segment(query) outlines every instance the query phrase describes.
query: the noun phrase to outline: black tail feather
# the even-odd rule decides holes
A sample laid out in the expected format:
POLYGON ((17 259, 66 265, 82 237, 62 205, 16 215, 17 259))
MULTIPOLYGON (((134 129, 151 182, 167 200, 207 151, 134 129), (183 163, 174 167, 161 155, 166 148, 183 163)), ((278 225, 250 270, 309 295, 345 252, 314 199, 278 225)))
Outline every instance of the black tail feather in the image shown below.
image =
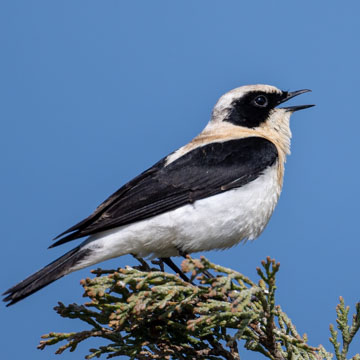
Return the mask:
POLYGON ((80 247, 76 247, 40 270, 6 291, 3 295, 8 295, 2 300, 5 302, 9 302, 6 306, 10 306, 34 293, 58 279, 71 272, 71 268, 84 258, 88 256, 91 250, 87 249, 81 249, 80 247))

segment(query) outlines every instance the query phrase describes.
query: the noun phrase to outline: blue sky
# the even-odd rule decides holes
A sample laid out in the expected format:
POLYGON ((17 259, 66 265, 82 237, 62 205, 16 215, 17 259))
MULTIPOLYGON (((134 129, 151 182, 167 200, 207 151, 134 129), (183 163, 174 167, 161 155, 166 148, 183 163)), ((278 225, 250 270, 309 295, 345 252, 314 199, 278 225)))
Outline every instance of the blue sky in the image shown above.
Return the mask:
MULTIPOLYGON (((11 0, 0 4, 0 81, 1 225, 0 234, 2 249, 0 253, 1 291, 6 289, 62 254, 75 244, 47 250, 53 237, 86 216, 105 198, 128 180, 199 133, 208 121, 212 107, 220 95, 231 89, 246 84, 267 83, 288 91, 309 88, 314 91, 299 98, 292 103, 316 103, 317 107, 294 114, 292 121, 292 154, 287 161, 284 187, 278 206, 267 228, 258 240, 221 252, 203 254, 213 261, 234 268, 255 279, 257 265, 268 255, 280 261, 277 301, 289 315, 301 333, 306 332, 312 345, 321 343, 330 350, 328 324, 335 321, 335 307, 341 294, 352 307, 359 298, 358 271, 359 176, 360 26, 358 18, 360 7, 359 1, 296 2, 259 0, 255 2, 199 0, 175 2, 166 0, 143 1, 39 1, 11 0)), ((52 347, 41 352, 35 349, 41 335, 51 331, 69 331, 83 328, 81 323, 60 318, 52 309, 59 300, 66 303, 83 301, 79 281, 90 273, 87 269, 68 276, 11 308, 0 307, 2 327, 2 356, 7 359, 48 359, 54 357, 52 347)), ((87 343, 74 352, 62 355, 63 360, 80 359, 93 344, 87 343)), ((122 266, 132 262, 132 258, 125 257, 107 262, 105 268, 122 266)), ((242 353, 246 359, 258 359, 257 355, 242 353)), ((360 351, 358 340, 352 350, 360 351)))

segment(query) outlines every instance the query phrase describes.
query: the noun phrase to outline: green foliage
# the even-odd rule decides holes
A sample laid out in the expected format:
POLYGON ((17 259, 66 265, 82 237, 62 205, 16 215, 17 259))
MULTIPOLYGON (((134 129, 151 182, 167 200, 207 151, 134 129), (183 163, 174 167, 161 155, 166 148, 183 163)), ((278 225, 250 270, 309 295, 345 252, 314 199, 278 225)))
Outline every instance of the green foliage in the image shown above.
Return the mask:
MULTIPOLYGON (((360 326, 360 303, 356 303, 356 314, 353 315, 352 319, 352 323, 349 327, 348 322, 348 317, 350 308, 345 306, 344 299, 340 296, 340 303, 336 306, 337 320, 337 326, 341 333, 342 337, 343 347, 341 351, 341 345, 337 339, 338 332, 335 330, 333 325, 331 323, 330 328, 331 336, 329 340, 333 344, 337 360, 346 360, 349 349, 349 346, 353 339, 355 335, 358 331, 360 326)), ((358 354, 351 358, 353 360, 360 360, 360 355, 358 354)))
MULTIPOLYGON (((89 330, 70 333, 51 333, 43 336, 44 340, 40 342, 39 348, 43 349, 47 346, 66 341, 55 353, 60 354, 67 349, 74 351, 79 343, 89 338, 98 337, 105 339, 111 343, 91 350, 86 359, 98 358, 102 355, 112 358, 122 355, 134 360, 169 359, 239 360, 238 345, 242 344, 248 350, 260 353, 265 357, 273 360, 288 359, 330 360, 334 357, 321 346, 315 347, 308 345, 306 335, 300 336, 289 318, 275 302, 276 276, 280 265, 269 258, 262 262, 262 269, 256 269, 260 278, 257 284, 238 272, 209 262, 206 258, 194 259, 187 257, 182 264, 183 271, 191 274, 191 282, 186 282, 175 275, 164 272, 161 262, 156 263, 160 268, 152 268, 140 258, 141 266, 115 270, 94 270, 95 278, 82 280, 86 296, 91 300, 83 305, 71 304, 66 306, 61 303, 54 309, 63 317, 80 319, 90 326, 89 330), (205 276, 210 269, 216 276, 212 278, 205 276)), ((360 304, 357 305, 351 326, 347 325, 349 309, 341 298, 337 310, 337 326, 342 335, 343 348, 337 340, 337 331, 331 326, 331 341, 334 347, 337 360, 346 360, 350 343, 360 327, 360 304)), ((351 360, 360 360, 360 355, 355 355, 351 360)))

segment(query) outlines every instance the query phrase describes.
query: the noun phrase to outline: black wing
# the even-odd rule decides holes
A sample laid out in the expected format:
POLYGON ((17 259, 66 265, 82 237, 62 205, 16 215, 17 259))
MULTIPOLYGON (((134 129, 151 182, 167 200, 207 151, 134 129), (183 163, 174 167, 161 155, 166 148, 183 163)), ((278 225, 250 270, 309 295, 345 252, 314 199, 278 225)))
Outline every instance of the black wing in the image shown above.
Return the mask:
POLYGON ((246 138, 212 143, 197 148, 187 153, 167 166, 165 158, 123 186, 98 207, 92 215, 61 234, 57 238, 66 235, 51 246, 53 247, 75 239, 148 218, 177 208, 193 202, 246 184, 256 179, 268 167, 274 164, 278 155, 275 145, 263 138, 257 137, 246 138))

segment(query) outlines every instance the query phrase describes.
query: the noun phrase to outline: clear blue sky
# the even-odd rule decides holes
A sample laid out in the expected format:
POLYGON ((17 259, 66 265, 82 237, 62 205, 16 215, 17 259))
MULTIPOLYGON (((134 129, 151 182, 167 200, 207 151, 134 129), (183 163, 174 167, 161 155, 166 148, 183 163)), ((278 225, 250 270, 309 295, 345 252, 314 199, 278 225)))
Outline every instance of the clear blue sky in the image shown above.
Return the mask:
MULTIPOLYGON (((322 343, 330 350, 328 324, 335 321, 335 307, 341 294, 351 306, 359 299, 359 163, 360 3, 356 1, 303 1, 299 2, 259 0, 255 2, 198 0, 86 1, 10 0, 0 4, 0 63, 1 243, 0 262, 2 291, 62 254, 75 244, 47 250, 53 237, 89 214, 100 202, 124 183, 168 153, 187 142, 203 128, 218 97, 228 90, 245 84, 266 83, 286 90, 313 89, 293 103, 316 103, 317 107, 294 114, 292 121, 292 154, 287 161, 284 188, 277 208, 266 230, 258 240, 223 252, 212 252, 204 254, 215 262, 234 268, 255 279, 255 267, 267 256, 275 257, 281 264, 277 299, 302 333, 306 331, 313 346, 322 343)), ((2 359, 53 359, 54 347, 41 352, 35 349, 41 334, 51 331, 68 331, 82 328, 82 323, 60 318, 52 309, 60 299, 64 303, 83 301, 79 281, 90 273, 89 269, 70 275, 11 308, 0 307, 2 359)), ((81 359, 93 344, 87 343, 74 352, 62 355, 63 360, 81 359)), ((105 268, 127 265, 133 260, 125 257, 106 263, 105 268)), ((258 355, 246 354, 245 359, 259 359, 258 355)), ((353 350, 360 350, 359 340, 353 350)))

